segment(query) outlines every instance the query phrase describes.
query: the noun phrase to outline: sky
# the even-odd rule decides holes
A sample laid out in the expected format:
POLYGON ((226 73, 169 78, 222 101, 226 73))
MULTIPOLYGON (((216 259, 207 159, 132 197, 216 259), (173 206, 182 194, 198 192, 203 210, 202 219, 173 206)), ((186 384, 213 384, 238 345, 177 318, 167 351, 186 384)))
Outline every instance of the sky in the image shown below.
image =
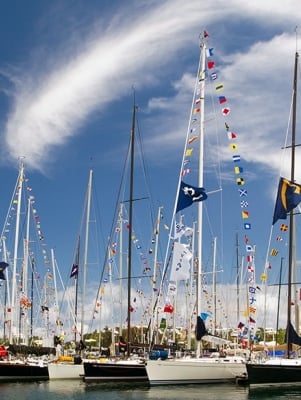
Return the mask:
MULTIPOLYGON (((279 176, 290 177, 289 153, 282 149, 289 143, 294 57, 300 46, 300 34, 297 28, 301 15, 297 0, 288 0, 285 5, 269 1, 254 1, 248 4, 237 0, 218 0, 213 3, 194 0, 188 2, 147 0, 111 1, 99 0, 39 1, 3 0, 1 4, 0 27, 0 129, 1 140, 0 177, 2 183, 0 217, 4 227, 21 160, 24 164, 27 183, 32 192, 48 251, 53 248, 63 281, 67 278, 73 262, 88 182, 89 170, 93 168, 93 188, 97 193, 97 208, 100 218, 98 244, 101 249, 90 272, 95 290, 104 255, 106 242, 111 232, 130 136, 134 93, 138 111, 139 132, 142 138, 149 192, 138 182, 135 188, 136 198, 150 197, 153 216, 162 205, 164 225, 170 225, 177 188, 199 56, 200 34, 205 30, 209 33, 208 44, 214 48, 215 59, 231 109, 231 125, 239 135, 239 147, 248 186, 248 198, 252 224, 251 241, 256 247, 256 272, 258 279, 264 268, 270 239, 272 219, 279 176)), ((224 276, 218 278, 220 283, 235 284, 235 237, 239 235, 241 254, 244 246, 240 206, 228 144, 221 140, 219 148, 213 140, 206 151, 204 187, 210 191, 217 189, 215 173, 219 162, 222 167, 223 209, 223 233, 213 227, 214 219, 209 221, 208 236, 204 258, 210 263, 213 237, 217 236, 220 249, 218 262, 224 276)), ((145 249, 149 246, 152 226, 146 229, 148 214, 140 214, 135 228, 145 249)), ((279 280, 280 251, 271 271, 271 282, 279 280)), ((224 123, 219 116, 215 125, 220 136, 224 135, 224 123)), ((295 180, 301 182, 301 164, 296 163, 295 180)), ((208 126, 215 115, 208 107, 208 126)), ((195 209, 189 210, 190 216, 195 217, 195 209)), ((162 249, 166 243, 163 232, 162 249)))

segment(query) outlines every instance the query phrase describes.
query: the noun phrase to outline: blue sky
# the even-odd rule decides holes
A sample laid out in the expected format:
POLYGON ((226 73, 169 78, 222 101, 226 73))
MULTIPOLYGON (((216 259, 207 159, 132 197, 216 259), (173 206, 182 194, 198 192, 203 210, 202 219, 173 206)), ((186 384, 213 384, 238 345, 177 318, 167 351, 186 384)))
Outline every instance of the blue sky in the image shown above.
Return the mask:
MULTIPOLYGON (((94 184, 98 194, 102 242, 110 233, 130 131, 134 86, 138 108, 139 127, 143 140, 154 216, 159 206, 164 206, 164 223, 170 222, 181 163, 199 54, 199 35, 205 28, 209 33, 210 47, 214 47, 215 58, 231 107, 231 125, 239 135, 239 147, 243 160, 252 225, 251 240, 256 246, 258 276, 264 267, 279 175, 289 176, 289 161, 283 151, 290 113, 294 56, 297 47, 295 27, 300 20, 301 12, 296 0, 287 1, 285 5, 259 1, 246 4, 236 0, 201 3, 197 1, 103 1, 26 1, 2 1, 0 20, 0 115, 1 154, 0 177, 2 183, 0 217, 4 223, 18 172, 19 157, 23 157, 29 185, 33 190, 47 246, 54 249, 63 278, 67 276, 73 260, 90 167, 94 169, 94 184)), ((235 233, 243 240, 241 213, 229 151, 224 141, 220 147, 209 145, 205 184, 207 190, 216 190, 214 171, 218 157, 223 169, 223 195, 224 229, 220 242, 223 246, 218 260, 225 273, 221 281, 234 282, 235 250, 235 233)), ((206 259, 210 259, 212 237, 221 235, 213 227, 207 243, 206 259)), ((301 167, 296 163, 296 180, 301 182, 301 167)), ((137 197, 145 196, 145 189, 137 185, 137 197)), ((217 130, 224 132, 223 121, 218 119, 217 130)), ((148 247, 149 235, 143 233, 144 247, 148 247)), ((272 270, 276 280, 279 272, 272 270)))

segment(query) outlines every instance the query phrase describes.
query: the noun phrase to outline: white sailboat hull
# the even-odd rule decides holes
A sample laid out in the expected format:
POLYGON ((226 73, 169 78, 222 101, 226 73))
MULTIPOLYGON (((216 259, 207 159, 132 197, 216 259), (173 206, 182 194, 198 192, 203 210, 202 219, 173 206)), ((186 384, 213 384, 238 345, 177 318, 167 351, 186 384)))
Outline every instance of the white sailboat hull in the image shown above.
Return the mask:
POLYGON ((66 379, 82 379, 84 374, 83 362, 82 364, 66 363, 62 362, 58 362, 56 363, 49 363, 48 367, 49 377, 50 380, 66 379))
POLYGON ((185 384, 217 383, 230 382, 235 382, 240 377, 246 376, 246 367, 245 360, 240 357, 228 357, 224 358, 217 358, 179 359, 157 360, 149 360, 147 363, 146 368, 149 381, 151 385, 185 384))

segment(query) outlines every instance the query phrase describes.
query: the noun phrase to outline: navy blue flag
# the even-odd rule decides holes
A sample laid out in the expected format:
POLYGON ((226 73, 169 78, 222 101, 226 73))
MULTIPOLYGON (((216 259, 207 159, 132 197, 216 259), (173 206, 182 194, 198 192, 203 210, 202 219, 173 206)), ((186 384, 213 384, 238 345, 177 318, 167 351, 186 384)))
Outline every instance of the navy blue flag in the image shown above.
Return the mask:
POLYGON ((4 274, 4 270, 8 267, 9 264, 5 262, 1 261, 3 262, 0 262, 0 280, 4 280, 6 279, 4 274))
POLYGON ((285 336, 285 340, 286 344, 289 340, 289 343, 295 344, 299 346, 301 345, 301 338, 296 331, 290 321, 289 323, 286 330, 285 336))
POLYGON ((176 212, 177 212, 189 206, 195 202, 200 201, 206 200, 207 199, 207 195, 204 188, 198 188, 187 184, 182 181, 181 181, 176 212))
POLYGON ((75 277, 79 276, 78 275, 78 264, 73 264, 72 269, 70 274, 70 278, 75 277))
POLYGON ((296 207, 301 201, 301 185, 297 184, 282 177, 280 177, 277 196, 274 213, 272 226, 280 219, 286 219, 288 213, 296 207))

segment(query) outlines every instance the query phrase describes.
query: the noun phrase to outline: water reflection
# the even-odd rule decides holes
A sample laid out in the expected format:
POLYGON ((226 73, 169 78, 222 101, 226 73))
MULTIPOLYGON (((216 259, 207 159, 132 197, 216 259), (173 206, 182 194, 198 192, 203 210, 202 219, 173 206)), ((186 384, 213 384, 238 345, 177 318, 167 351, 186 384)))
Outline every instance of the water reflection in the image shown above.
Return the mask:
POLYGON ((202 385, 164 386, 155 386, 151 387, 145 384, 136 384, 132 382, 126 385, 113 383, 109 384, 95 383, 86 383, 81 380, 66 381, 66 380, 53 381, 36 383, 0 383, 1 398, 8 400, 97 400, 128 400, 132 399, 143 400, 181 400, 183 399, 196 400, 204 399, 209 400, 268 400, 301 399, 301 386, 257 387, 240 386, 227 384, 223 385, 219 384, 202 385))

